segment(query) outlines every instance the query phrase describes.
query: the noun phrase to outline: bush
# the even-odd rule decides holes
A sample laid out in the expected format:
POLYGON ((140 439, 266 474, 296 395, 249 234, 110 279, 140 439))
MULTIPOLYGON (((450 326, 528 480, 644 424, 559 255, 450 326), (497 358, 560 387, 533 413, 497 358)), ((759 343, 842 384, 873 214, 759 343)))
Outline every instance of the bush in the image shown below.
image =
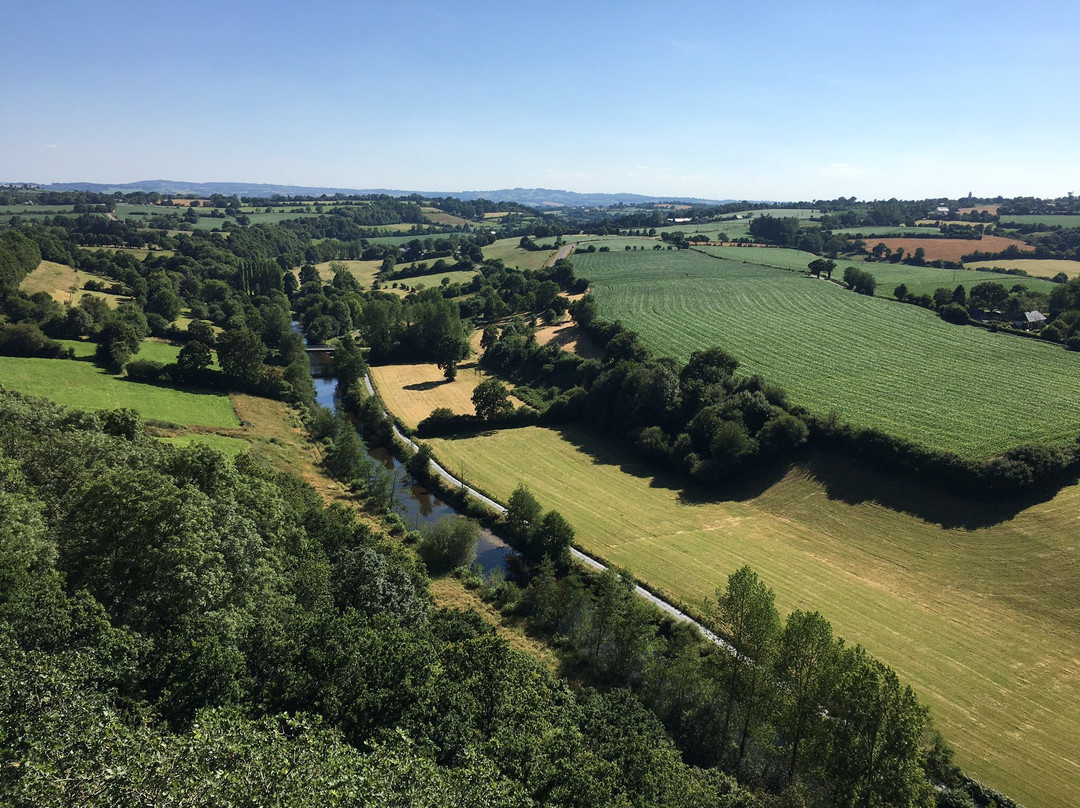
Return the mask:
POLYGON ((125 367, 126 373, 128 378, 135 381, 146 382, 155 382, 160 381, 165 367, 163 363, 151 360, 142 359, 129 362, 125 367))
POLYGON ((435 574, 448 571, 457 567, 470 565, 475 559, 479 536, 479 524, 473 520, 458 516, 444 516, 433 524, 425 527, 423 531, 423 537, 417 549, 418 553, 431 573, 435 574))
POLYGON ((967 324, 970 319, 967 311, 964 307, 957 303, 949 303, 940 310, 939 316, 947 322, 960 325, 967 324))
POLYGON ((74 354, 71 349, 64 348, 62 344, 45 336, 37 325, 26 323, 11 325, 6 325, 0 328, 0 355, 28 357, 57 358, 72 358, 74 354))

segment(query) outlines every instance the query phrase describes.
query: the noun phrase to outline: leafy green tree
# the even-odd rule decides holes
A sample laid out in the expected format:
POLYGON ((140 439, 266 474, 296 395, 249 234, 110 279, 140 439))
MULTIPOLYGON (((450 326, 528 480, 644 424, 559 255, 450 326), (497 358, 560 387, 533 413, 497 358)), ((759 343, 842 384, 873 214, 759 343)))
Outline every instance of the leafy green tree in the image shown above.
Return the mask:
POLYGON ((192 320, 187 327, 187 332, 190 340, 196 340, 202 343, 209 348, 213 348, 216 343, 216 338, 214 330, 211 324, 203 320, 192 320))
POLYGON ((513 406, 509 400, 509 391, 503 383, 493 378, 488 378, 478 384, 472 395, 472 399, 476 412, 477 417, 482 420, 489 421, 512 412, 513 406))
POLYGON ((508 531, 514 539, 527 544, 533 530, 539 523, 542 513, 542 507, 525 484, 519 484, 512 493, 507 503, 507 510, 504 518, 508 531))
POLYGON ((498 341, 499 333, 497 326, 489 324, 483 330, 480 342, 480 347, 485 350, 489 348, 498 341))
POLYGON ((345 334, 340 338, 338 347, 334 350, 333 361, 333 372, 343 390, 348 390, 355 384, 366 371, 367 366, 359 346, 350 334, 345 334))
POLYGON ((103 326, 98 335, 97 357, 113 371, 119 373, 130 357, 139 351, 141 339, 133 327, 125 321, 116 318, 110 320, 103 326))
POLYGON ((781 637, 775 665, 775 675, 783 693, 782 702, 777 718, 777 727, 788 748, 787 765, 790 777, 794 779, 800 771, 800 754, 807 740, 812 748, 817 742, 819 733, 823 730, 821 711, 833 682, 839 649, 833 639, 831 625, 818 613, 798 610, 788 615, 781 637))
POLYGON ((902 301, 907 297, 908 293, 908 289, 905 284, 901 283, 895 287, 893 293, 897 300, 902 301))
POLYGON ((892 670, 868 655, 860 645, 840 654, 833 687, 825 704, 828 716, 823 762, 834 804, 858 806, 924 806, 932 804, 932 789, 922 770, 920 744, 927 722, 927 711, 919 705, 911 688, 902 686, 892 670))
POLYGON ((198 340, 194 340, 187 343, 180 349, 177 359, 177 365, 183 378, 194 378, 203 370, 210 366, 212 362, 212 355, 210 349, 205 344, 198 340))
POLYGON ((417 549, 426 566, 431 573, 440 573, 462 566, 467 566, 475 559, 479 536, 479 524, 473 520, 458 516, 446 516, 424 527, 422 537, 417 549))
POLYGON ((257 385, 262 381, 264 373, 264 364, 268 351, 265 345, 256 333, 244 328, 226 331, 218 339, 218 360, 223 371, 234 380, 246 385, 257 385))
POLYGON ((559 512, 553 510, 544 514, 534 530, 531 544, 534 555, 538 558, 550 557, 558 564, 563 564, 566 559, 575 534, 573 527, 559 512))
POLYGON ((706 610, 712 624, 731 644, 736 653, 724 656, 721 666, 726 694, 722 737, 727 738, 737 702, 741 702, 744 716, 740 732, 738 758, 742 759, 749 736, 755 722, 761 718, 758 708, 768 695, 770 669, 778 647, 780 620, 774 604, 774 595, 748 565, 729 575, 726 589, 717 591, 715 601, 706 603, 706 610))

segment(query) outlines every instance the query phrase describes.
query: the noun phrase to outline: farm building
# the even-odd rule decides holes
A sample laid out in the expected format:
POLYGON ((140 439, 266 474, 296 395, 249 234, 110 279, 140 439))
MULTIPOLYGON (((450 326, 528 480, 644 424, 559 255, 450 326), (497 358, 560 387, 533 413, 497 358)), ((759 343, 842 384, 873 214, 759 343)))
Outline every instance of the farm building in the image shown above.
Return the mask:
POLYGON ((1045 324, 1047 320, 1046 316, 1037 310, 1024 312, 1023 316, 1013 323, 1014 327, 1030 330, 1037 330, 1042 328, 1045 324))

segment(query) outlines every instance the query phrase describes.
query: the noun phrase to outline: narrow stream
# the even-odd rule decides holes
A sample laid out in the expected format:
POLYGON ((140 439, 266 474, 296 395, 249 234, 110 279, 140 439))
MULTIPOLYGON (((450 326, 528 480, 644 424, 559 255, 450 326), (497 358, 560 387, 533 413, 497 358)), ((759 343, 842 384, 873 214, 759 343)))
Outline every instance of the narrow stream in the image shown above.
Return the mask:
MULTIPOLYGON (((398 480, 402 481, 401 489, 396 492, 394 510, 402 516, 410 530, 420 529, 424 524, 433 523, 443 516, 454 515, 456 511, 414 480, 404 467, 389 451, 381 448, 372 448, 365 445, 369 458, 378 463, 398 480)), ((497 570, 508 573, 508 560, 517 553, 489 530, 481 528, 476 559, 485 573, 497 570)), ((313 377, 317 403, 329 409, 337 411, 336 392, 336 379, 329 377, 313 377)))

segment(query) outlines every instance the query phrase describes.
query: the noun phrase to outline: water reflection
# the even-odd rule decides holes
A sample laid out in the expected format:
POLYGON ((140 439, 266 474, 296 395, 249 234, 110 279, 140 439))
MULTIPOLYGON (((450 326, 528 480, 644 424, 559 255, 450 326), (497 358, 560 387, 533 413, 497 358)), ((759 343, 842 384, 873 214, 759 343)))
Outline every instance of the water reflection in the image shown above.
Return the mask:
MULTIPOLYGON (((394 510, 400 514, 410 530, 419 529, 422 525, 432 523, 445 516, 455 515, 456 511, 425 488, 414 481, 406 470, 389 451, 380 447, 366 448, 369 458, 381 466, 392 478, 392 486, 394 493, 394 510)), ((485 573, 497 570, 505 573, 509 571, 508 561, 517 554, 489 530, 481 529, 476 560, 481 566, 485 573)), ((317 403, 336 412, 336 379, 313 377, 317 403)))

